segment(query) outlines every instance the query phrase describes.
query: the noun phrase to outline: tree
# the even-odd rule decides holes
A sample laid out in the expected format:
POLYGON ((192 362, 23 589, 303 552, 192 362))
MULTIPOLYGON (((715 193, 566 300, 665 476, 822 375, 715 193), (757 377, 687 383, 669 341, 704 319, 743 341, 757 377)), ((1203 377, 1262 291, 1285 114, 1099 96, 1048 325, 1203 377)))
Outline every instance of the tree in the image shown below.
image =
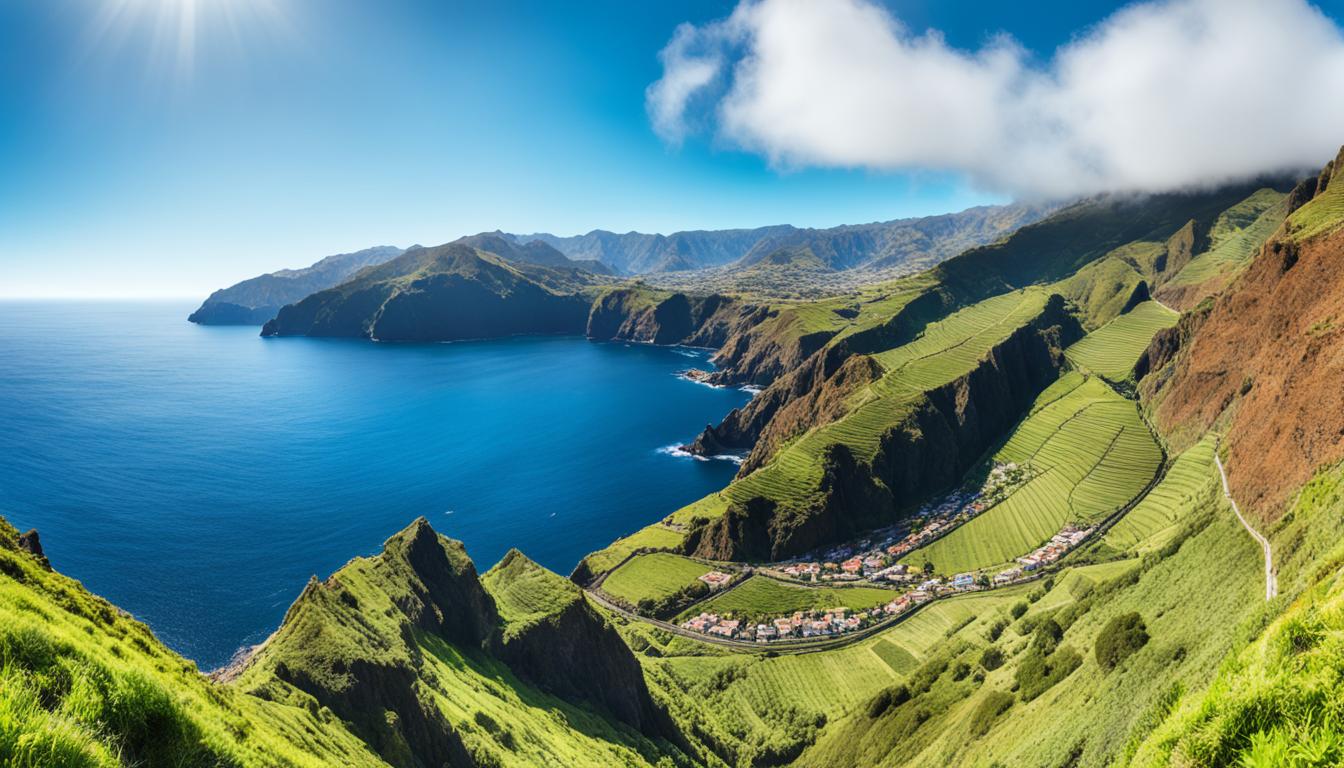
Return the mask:
POLYGON ((935 568, 934 564, 930 561, 925 561, 923 568, 923 572, 926 576, 930 576, 935 572, 935 568))
POLYGON ((1136 612, 1129 612, 1112 618, 1102 629, 1098 636, 1095 647, 1095 656, 1099 665, 1107 670, 1113 669, 1144 646, 1150 639, 1141 616, 1136 612))

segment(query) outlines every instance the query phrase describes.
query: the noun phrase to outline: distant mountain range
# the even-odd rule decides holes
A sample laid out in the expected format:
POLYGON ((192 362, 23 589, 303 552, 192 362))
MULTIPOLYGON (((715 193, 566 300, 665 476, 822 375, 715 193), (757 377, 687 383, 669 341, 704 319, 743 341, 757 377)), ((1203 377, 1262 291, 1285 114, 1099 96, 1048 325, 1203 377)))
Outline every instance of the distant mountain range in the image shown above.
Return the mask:
POLYGON ((571 258, 600 261, 625 274, 660 273, 731 265, 750 266, 783 249, 808 249, 830 269, 841 270, 863 267, 890 267, 912 260, 940 261, 972 247, 992 242, 1048 214, 1055 206, 1016 204, 1001 206, 980 206, 956 213, 819 229, 779 225, 748 229, 676 232, 668 235, 596 230, 583 235, 561 237, 547 233, 508 235, 519 243, 540 239, 571 258))
MULTIPOLYGON (((995 241, 1051 212, 1052 206, 1017 204, 975 207, 958 213, 821 229, 807 229, 784 225, 747 229, 678 232, 668 235, 631 232, 622 234, 599 230, 570 238, 547 234, 482 233, 456 241, 476 248, 488 241, 483 250, 502 255, 507 259, 563 269, 580 269, 596 275, 657 274, 719 268, 716 286, 733 287, 735 274, 741 270, 745 288, 771 283, 759 274, 764 270, 783 274, 797 270, 803 253, 809 274, 862 269, 921 268, 934 265, 967 249, 995 241)), ((363 269, 384 264, 406 253, 401 248, 383 246, 327 257, 304 269, 279 271, 250 279, 214 293, 188 319, 201 324, 265 324, 284 306, 352 279, 363 269)))

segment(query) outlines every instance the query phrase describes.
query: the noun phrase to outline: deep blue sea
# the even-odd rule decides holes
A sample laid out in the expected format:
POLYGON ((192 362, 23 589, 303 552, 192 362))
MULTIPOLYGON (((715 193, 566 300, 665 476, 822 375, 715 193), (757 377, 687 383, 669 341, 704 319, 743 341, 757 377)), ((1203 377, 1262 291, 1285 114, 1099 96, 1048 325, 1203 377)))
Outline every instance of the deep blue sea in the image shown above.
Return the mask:
POLYGON ((0 302, 0 512, 21 530, 36 526, 54 566, 148 623, 171 647, 208 669, 225 663, 240 646, 265 639, 312 573, 324 578, 352 557, 376 552, 384 539, 423 514, 440 532, 463 541, 482 572, 513 547, 565 575, 582 556, 727 483, 736 468, 727 461, 700 461, 659 450, 689 439, 750 397, 740 390, 709 388, 675 376, 689 366, 708 367, 705 351, 586 341, 580 338, 531 338, 445 344, 377 344, 358 340, 260 339, 257 327, 199 327, 184 321, 193 305, 179 303, 0 302))

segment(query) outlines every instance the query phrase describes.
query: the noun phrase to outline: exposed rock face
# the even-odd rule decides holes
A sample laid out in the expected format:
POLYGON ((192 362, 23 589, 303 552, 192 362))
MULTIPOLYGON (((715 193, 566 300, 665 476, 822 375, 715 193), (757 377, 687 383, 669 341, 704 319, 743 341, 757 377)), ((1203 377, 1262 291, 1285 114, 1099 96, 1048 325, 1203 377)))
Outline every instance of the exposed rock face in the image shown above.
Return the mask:
MULTIPOLYGON (((1229 482, 1238 502, 1268 520, 1275 518, 1293 490, 1305 483, 1320 466, 1344 459, 1344 360, 1339 353, 1344 343, 1344 270, 1339 269, 1344 252, 1344 232, 1338 228, 1299 242, 1288 223, 1262 249, 1241 277, 1209 306, 1206 319, 1184 339, 1167 375, 1144 387, 1156 404, 1155 417, 1162 430, 1175 436, 1178 442, 1218 423, 1224 424, 1229 482)), ((1295 190, 1292 196, 1299 207, 1341 180, 1338 166, 1332 164, 1317 178, 1295 190)), ((1156 364, 1162 350, 1149 348, 1156 364)))
POLYGON ((818 502, 804 509, 783 509, 760 497, 730 508, 726 514, 692 531, 686 540, 686 552, 714 559, 774 560, 802 553, 897 520, 898 516, 934 493, 948 489, 1008 431, 1043 388, 1056 378, 1063 363, 1062 349, 1083 335, 1083 329, 1065 309, 1062 298, 1054 295, 1036 321, 1019 329, 990 351, 975 369, 954 381, 926 393, 904 423, 884 433, 872 462, 861 461, 843 444, 832 445, 823 456, 823 475, 818 502))
POLYGON ((38 557, 45 558, 38 531, 35 529, 31 529, 25 533, 20 534, 17 541, 19 548, 32 554, 38 557))
POLYGON ((709 347, 721 344, 731 324, 741 312, 741 307, 736 300, 721 296, 691 297, 681 293, 667 295, 653 294, 646 288, 632 287, 608 291, 593 302, 587 318, 586 335, 593 340, 624 340, 667 345, 674 344, 709 347))
POLYGON ((25 533, 18 535, 16 541, 18 549, 25 551, 37 558, 40 563, 48 570, 52 569, 49 561, 45 555, 41 544, 39 534, 36 529, 31 529, 25 533))

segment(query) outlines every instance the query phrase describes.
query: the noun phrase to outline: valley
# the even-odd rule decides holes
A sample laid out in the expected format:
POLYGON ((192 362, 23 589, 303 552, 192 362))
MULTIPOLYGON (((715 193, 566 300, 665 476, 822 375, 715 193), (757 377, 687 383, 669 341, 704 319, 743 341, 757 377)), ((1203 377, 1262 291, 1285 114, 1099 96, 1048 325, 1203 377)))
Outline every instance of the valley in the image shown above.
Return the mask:
MULTIPOLYGON (((404 253, 279 309, 263 334, 415 342, 546 334, 715 349, 705 383, 760 388, 685 446, 691 454, 746 453, 733 478, 706 495, 587 554, 566 579, 513 548, 485 570, 423 517, 301 590, 275 631, 207 678, 139 623, 59 573, 61 541, 0 530, 0 711, 0 745, 22 742, 27 765, 60 753, 73 765, 132 764, 478 766, 997 766, 1228 765, 1313 734, 1323 766, 1344 757, 1344 735, 1328 717, 1338 706, 1337 610, 1343 446, 1325 409, 1338 407, 1338 390, 1315 385, 1334 375, 1335 282, 1326 269, 1342 254, 1335 163, 1306 181, 1262 180, 1181 194, 1083 200, 917 271, 816 299, 661 288, 574 264, 594 251, 489 235, 404 253)), ((294 339, 256 341, 282 353, 294 339)))

